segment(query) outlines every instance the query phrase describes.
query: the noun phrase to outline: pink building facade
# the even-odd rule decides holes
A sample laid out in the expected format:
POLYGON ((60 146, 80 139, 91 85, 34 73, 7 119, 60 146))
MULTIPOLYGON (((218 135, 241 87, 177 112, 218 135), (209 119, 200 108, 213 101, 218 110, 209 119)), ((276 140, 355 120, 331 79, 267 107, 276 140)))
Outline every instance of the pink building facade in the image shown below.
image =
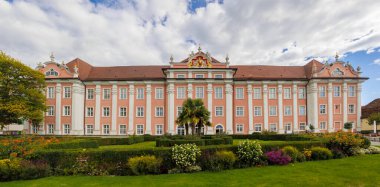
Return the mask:
POLYGON ((250 134, 254 132, 273 131, 280 133, 297 133, 307 130, 311 124, 315 127, 315 132, 332 132, 343 129, 344 122, 353 122, 353 131, 359 131, 361 127, 360 121, 361 103, 361 85, 367 78, 360 76, 360 68, 355 69, 348 63, 339 61, 323 64, 315 60, 311 61, 303 66, 272 66, 250 65, 230 65, 228 57, 222 63, 200 49, 195 53, 191 53, 189 57, 179 62, 174 62, 172 57, 167 66, 137 66, 95 67, 79 59, 74 60, 66 64, 55 62, 54 57, 49 61, 39 65, 37 69, 45 74, 47 83, 46 94, 48 108, 43 124, 37 126, 25 125, 28 133, 67 135, 140 135, 144 134, 161 135, 166 133, 175 134, 184 134, 184 128, 176 124, 175 120, 182 109, 182 102, 188 98, 200 98, 211 113, 212 126, 201 129, 205 134, 225 133, 230 134, 250 134))

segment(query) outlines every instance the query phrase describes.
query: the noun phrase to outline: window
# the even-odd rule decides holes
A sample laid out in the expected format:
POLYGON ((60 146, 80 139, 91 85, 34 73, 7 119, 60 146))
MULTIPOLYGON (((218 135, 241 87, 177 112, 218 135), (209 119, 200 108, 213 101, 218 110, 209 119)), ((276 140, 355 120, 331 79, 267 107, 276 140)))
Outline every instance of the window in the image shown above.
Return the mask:
POLYGON ((119 134, 126 134, 127 130, 126 129, 126 125, 120 125, 119 128, 119 134))
POLYGON ((195 78, 199 79, 200 78, 204 78, 204 75, 202 74, 197 74, 196 73, 195 78))
POLYGON ((48 76, 58 76, 58 72, 57 72, 53 69, 48 70, 50 71, 45 72, 45 75, 48 76))
POLYGON ((155 98, 158 99, 163 99, 163 88, 156 88, 155 91, 155 98))
POLYGON ((222 99, 223 97, 223 88, 221 87, 216 87, 214 88, 215 92, 215 99, 222 99))
POLYGON ((109 117, 110 115, 110 108, 108 107, 103 107, 103 117, 109 117))
POLYGON ((326 128, 326 122, 320 122, 320 124, 319 128, 323 130, 327 129, 326 128))
POLYGON ((86 134, 93 134, 94 127, 92 126, 94 125, 87 125, 86 128, 86 134))
POLYGON ((177 107, 177 116, 178 116, 182 113, 183 109, 183 107, 179 107, 181 106, 177 107))
POLYGON ((164 108, 162 107, 156 107, 156 117, 163 117, 164 115, 164 108))
POLYGON ((64 134, 70 134, 70 125, 68 124, 64 124, 64 134))
POLYGON ((178 126, 177 129, 177 134, 180 135, 185 135, 185 128, 182 126, 178 126))
POLYGON ((349 92, 348 96, 351 97, 355 97, 355 86, 349 86, 349 92))
POLYGON ((353 104, 349 104, 348 107, 348 113, 350 114, 354 114, 355 112, 355 106, 353 104))
POLYGON ((223 77, 223 75, 221 74, 215 74, 214 77, 216 79, 222 79, 223 77))
POLYGON ((244 116, 244 107, 236 107, 236 116, 244 116))
POLYGON ((236 88, 236 99, 244 99, 244 88, 236 88))
POLYGON ((85 117, 93 117, 94 115, 94 108, 92 107, 87 107, 87 113, 86 111, 87 116, 85 117))
POLYGON ((275 124, 270 124, 270 131, 272 132, 276 132, 277 130, 277 125, 275 124))
POLYGON ((276 88, 269 88, 269 99, 276 99, 276 88))
POLYGON ((127 108, 125 107, 120 107, 120 109, 119 113, 120 117, 126 117, 127 115, 127 108))
POLYGON ((204 88, 202 87, 196 87, 196 98, 204 98, 204 88))
POLYGON ((54 87, 48 87, 47 92, 47 98, 54 98, 54 87))
POLYGON ((64 87, 64 98, 70 98, 71 96, 71 87, 64 87))
POLYGON ((137 117, 144 117, 144 107, 137 107, 137 114, 136 112, 137 117))
POLYGON ((340 97, 340 93, 341 95, 340 91, 341 92, 340 90, 340 86, 335 86, 333 87, 334 93, 334 97, 340 97))
POLYGON ((291 130, 291 123, 286 123, 285 126, 285 130, 286 132, 290 132, 291 130))
POLYGON ((290 94, 291 90, 290 88, 284 88, 284 99, 291 99, 291 92, 290 94))
POLYGON ((63 116, 70 116, 71 114, 71 107, 69 106, 65 106, 64 105, 63 116))
POLYGON ((120 93, 118 94, 120 94, 119 98, 122 100, 128 99, 127 98, 127 88, 120 88, 120 93))
POLYGON ((275 106, 269 106, 269 115, 272 116, 276 116, 277 114, 277 107, 275 106))
POLYGON ((87 89, 87 99, 90 100, 94 99, 94 89, 87 89))
POLYGON ((326 105, 320 105, 320 114, 326 114, 326 105))
POLYGON ((52 124, 48 124, 48 134, 54 134, 54 125, 52 124))
POLYGON ((326 97, 326 87, 324 86, 319 86, 319 97, 326 97))
POLYGON ((111 91, 110 89, 103 89, 103 99, 106 100, 110 99, 110 95, 111 91))
POLYGON ((216 128, 216 134, 222 134, 223 132, 223 126, 221 125, 217 125, 216 128))
POLYGON ((33 134, 37 134, 39 129, 39 125, 32 125, 32 132, 33 134))
POLYGON ((181 79, 185 78, 185 75, 183 74, 177 74, 177 78, 181 78, 181 79))
POLYGON ((262 130, 262 125, 260 124, 255 124, 254 128, 255 132, 261 132, 262 130))
POLYGON ((306 107, 304 106, 299 106, 299 115, 302 116, 306 115, 306 107))
POLYGON ((243 125, 241 124, 237 124, 236 128, 236 132, 239 133, 243 133, 243 125))
POLYGON ((137 125, 136 132, 137 135, 143 135, 144 133, 144 126, 142 125, 137 125))
POLYGON ((108 135, 110 132, 110 126, 108 125, 103 125, 103 134, 108 135))
POLYGON ((305 99, 305 88, 299 88, 298 91, 298 98, 301 99, 305 99))
POLYGON ((47 106, 47 116, 54 116, 54 106, 47 106))
POLYGON ((285 106, 284 115, 287 116, 291 116, 292 114, 292 107, 290 106, 285 106))
POLYGON ((137 99, 144 99, 144 88, 137 88, 137 99))
POLYGON ((184 99, 185 97, 185 87, 177 87, 177 99, 184 99))
POLYGON ((254 109, 254 116, 261 116, 261 107, 259 106, 255 106, 254 109))
POLYGON ((261 88, 254 88, 253 90, 254 92, 254 96, 253 94, 254 99, 261 99, 261 88))
POLYGON ((223 116, 223 107, 215 107, 215 116, 223 116))
POLYGON ((299 124, 299 129, 302 130, 306 130, 306 123, 302 122, 299 124))
POLYGON ((162 135, 163 133, 163 125, 156 125, 156 135, 162 135))

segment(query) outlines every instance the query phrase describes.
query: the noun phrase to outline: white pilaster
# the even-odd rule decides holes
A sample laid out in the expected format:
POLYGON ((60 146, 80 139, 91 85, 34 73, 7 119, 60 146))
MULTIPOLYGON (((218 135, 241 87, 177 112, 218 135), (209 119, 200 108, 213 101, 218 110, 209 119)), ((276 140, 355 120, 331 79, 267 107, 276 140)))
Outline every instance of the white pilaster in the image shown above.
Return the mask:
POLYGON ((146 86, 146 129, 145 134, 151 134, 151 115, 152 117, 151 113, 152 109, 151 105, 152 101, 151 96, 152 91, 151 89, 151 85, 149 82, 146 86))
POLYGON ((116 84, 113 84, 112 87, 112 113, 111 111, 112 119, 110 133, 112 135, 116 135, 117 133, 117 118, 118 110, 117 106, 118 96, 117 92, 118 88, 116 84))
POLYGON ((282 85, 280 84, 278 84, 278 88, 277 89, 278 93, 277 97, 278 101, 278 105, 279 121, 279 133, 282 134, 284 133, 283 120, 283 113, 284 109, 283 104, 282 87, 282 85))
POLYGON ((188 78, 192 78, 192 72, 190 71, 188 71, 188 78))
POLYGON ((356 108, 357 116, 356 124, 357 131, 361 131, 361 95, 362 87, 360 81, 357 85, 357 110, 356 108))
POLYGON ((187 90, 188 98, 192 98, 192 96, 193 88, 191 83, 188 83, 188 84, 187 90))
MULTIPOLYGON (((212 103, 213 99, 212 95, 213 91, 213 88, 211 83, 208 83, 207 89, 208 107, 207 107, 210 113, 210 122, 212 122, 213 110, 212 111, 213 107, 213 101, 212 103)), ((207 134, 213 134, 213 127, 207 127, 207 134)), ((211 74, 209 71, 209 75, 211 74)))
POLYGON ((101 108, 101 86, 97 84, 96 86, 95 93, 96 94, 95 99, 95 124, 94 135, 100 135, 100 124, 101 108))
POLYGON ((298 90, 297 84, 294 83, 293 86, 292 90, 293 96, 293 132, 298 132, 298 101, 297 92, 298 94, 297 90, 298 90))
POLYGON ((334 131, 333 120, 333 91, 332 82, 330 82, 329 81, 327 90, 328 92, 328 132, 332 132, 334 131))
POLYGON ((83 122, 84 116, 84 86, 78 81, 77 81, 73 83, 72 102, 71 110, 72 110, 72 116, 71 129, 72 127, 70 134, 75 135, 83 135, 84 133, 84 128, 83 130, 84 124, 84 120, 83 122))
POLYGON ((172 83, 170 83, 168 87, 167 94, 168 92, 168 108, 168 133, 170 134, 174 134, 175 132, 174 128, 175 120, 175 114, 174 97, 174 84, 172 83))
POLYGON ((135 93, 134 86, 132 83, 129 86, 129 104, 128 111, 129 109, 128 117, 129 115, 128 129, 128 133, 129 135, 133 135, 134 133, 134 111, 135 105, 134 107, 134 102, 135 96, 134 98, 135 93))
POLYGON ((344 82, 343 85, 343 123, 342 125, 348 121, 348 117, 347 114, 348 110, 347 103, 347 82, 344 82))
POLYGON ((55 95, 56 100, 56 104, 55 109, 56 109, 55 118, 55 132, 53 132, 57 135, 60 135, 61 133, 61 118, 62 114, 61 111, 62 107, 61 102, 61 94, 62 88, 60 83, 57 83, 56 88, 56 97, 55 95))
POLYGON ((247 92, 248 94, 248 111, 249 125, 248 123, 249 127, 249 134, 252 134, 254 132, 253 119, 253 109, 252 102, 253 98, 252 93, 253 95, 252 85, 250 84, 248 84, 247 92))
POLYGON ((264 130, 269 130, 268 119, 268 89, 267 84, 263 84, 263 100, 264 104, 263 108, 264 118, 264 130))
POLYGON ((233 134, 233 117, 232 119, 233 111, 233 102, 232 104, 233 96, 233 89, 231 84, 229 83, 227 83, 225 87, 226 91, 226 112, 225 110, 226 118, 226 132, 229 134, 233 134))
POLYGON ((315 132, 319 132, 319 128, 318 119, 319 113, 318 96, 317 98, 318 94, 317 82, 313 82, 312 85, 312 105, 313 109, 312 124, 313 124, 315 128, 315 132))

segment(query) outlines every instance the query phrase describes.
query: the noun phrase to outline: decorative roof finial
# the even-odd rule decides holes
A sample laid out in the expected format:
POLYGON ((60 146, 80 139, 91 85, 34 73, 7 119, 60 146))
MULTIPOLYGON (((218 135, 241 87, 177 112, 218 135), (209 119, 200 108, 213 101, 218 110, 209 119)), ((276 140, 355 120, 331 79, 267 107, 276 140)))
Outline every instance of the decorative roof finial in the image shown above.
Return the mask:
POLYGON ((52 63, 53 62, 54 62, 55 57, 54 56, 53 52, 51 52, 50 58, 52 63))
POLYGON ((361 67, 359 65, 356 70, 357 70, 358 73, 361 73, 361 67))
POLYGON ((228 54, 227 54, 225 59, 227 64, 229 64, 229 58, 228 54))
POLYGON ((170 63, 173 63, 173 56, 171 54, 170 59, 170 63))
POLYGON ((335 57, 336 63, 338 61, 339 57, 338 53, 337 51, 335 57))
POLYGON ((201 45, 199 43, 198 52, 201 52, 202 48, 201 50, 201 45))

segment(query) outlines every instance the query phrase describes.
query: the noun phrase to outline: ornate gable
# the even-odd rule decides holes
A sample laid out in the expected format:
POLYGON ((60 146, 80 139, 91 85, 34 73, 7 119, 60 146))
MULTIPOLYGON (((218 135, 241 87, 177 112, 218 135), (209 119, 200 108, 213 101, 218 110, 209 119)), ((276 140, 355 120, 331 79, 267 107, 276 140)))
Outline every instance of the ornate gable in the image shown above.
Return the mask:
POLYGON ((335 62, 331 63, 326 62, 321 69, 316 71, 314 69, 313 72, 313 77, 328 77, 335 78, 333 77, 340 78, 349 78, 360 77, 360 67, 358 67, 356 71, 349 62, 338 61, 339 56, 338 55, 334 58, 336 58, 335 62))
POLYGON ((78 77, 78 68, 74 68, 74 71, 76 72, 71 72, 64 62, 60 63, 55 62, 55 59, 53 54, 51 54, 50 59, 50 61, 48 61, 42 64, 41 61, 38 65, 36 69, 38 70, 45 75, 46 78, 73 78, 78 77))
POLYGON ((173 57, 170 58, 171 69, 172 68, 229 68, 229 59, 227 55, 225 63, 220 62, 212 57, 211 56, 207 51, 205 54, 199 46, 197 53, 191 52, 189 55, 189 57, 179 62, 173 62, 173 57))

